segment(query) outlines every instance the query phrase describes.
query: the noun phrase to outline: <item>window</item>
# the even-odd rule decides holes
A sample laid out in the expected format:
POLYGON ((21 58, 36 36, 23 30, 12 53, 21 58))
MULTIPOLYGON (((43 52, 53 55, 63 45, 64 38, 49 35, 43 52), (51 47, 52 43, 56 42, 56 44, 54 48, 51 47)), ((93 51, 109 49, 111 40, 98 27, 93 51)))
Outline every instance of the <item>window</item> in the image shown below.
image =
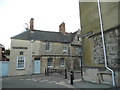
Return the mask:
POLYGON ((63 51, 67 51, 68 49, 68 48, 67 44, 63 44, 63 51))
POLYGON ((53 67, 53 58, 48 58, 48 67, 53 67))
POLYGON ((17 59, 17 69, 25 69, 25 57, 21 56, 20 55, 17 59))
POLYGON ((60 58, 60 67, 64 67, 64 58, 60 58))
POLYGON ((81 41, 81 39, 78 35, 77 37, 78 41, 81 41))
POLYGON ((80 47, 79 47, 75 49, 78 51, 76 52, 81 53, 82 51, 80 47))
POLYGON ((20 51, 20 55, 23 55, 23 51, 20 51))
POLYGON ((52 50, 51 49, 52 44, 50 42, 46 42, 46 50, 48 51, 52 50))

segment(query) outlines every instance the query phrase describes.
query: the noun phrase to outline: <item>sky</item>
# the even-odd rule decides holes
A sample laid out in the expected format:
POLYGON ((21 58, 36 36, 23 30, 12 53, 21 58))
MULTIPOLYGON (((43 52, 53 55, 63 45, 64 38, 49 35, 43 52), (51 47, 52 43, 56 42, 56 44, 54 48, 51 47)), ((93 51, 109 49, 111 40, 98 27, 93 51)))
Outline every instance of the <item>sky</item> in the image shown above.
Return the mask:
POLYGON ((80 29, 79 4, 79 0, 0 0, 0 44, 2 44, 4 45, 6 49, 10 48, 11 43, 11 39, 10 38, 24 31, 25 31, 26 24, 25 23, 29 24, 31 18, 34 18, 34 29, 46 31, 53 31, 58 32, 59 30, 59 25, 63 22, 65 22, 66 28, 66 32, 74 32, 80 29))

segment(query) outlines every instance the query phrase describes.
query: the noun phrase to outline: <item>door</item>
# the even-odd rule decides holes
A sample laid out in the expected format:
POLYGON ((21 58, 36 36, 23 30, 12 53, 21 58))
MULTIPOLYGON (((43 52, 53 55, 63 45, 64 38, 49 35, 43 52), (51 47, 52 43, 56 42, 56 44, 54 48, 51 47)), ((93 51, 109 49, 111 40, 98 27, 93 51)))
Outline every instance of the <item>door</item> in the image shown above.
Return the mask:
POLYGON ((40 60, 34 60, 34 74, 39 74, 40 72, 40 60))
POLYGON ((7 61, 2 61, 2 76, 8 76, 9 68, 9 62, 7 61))

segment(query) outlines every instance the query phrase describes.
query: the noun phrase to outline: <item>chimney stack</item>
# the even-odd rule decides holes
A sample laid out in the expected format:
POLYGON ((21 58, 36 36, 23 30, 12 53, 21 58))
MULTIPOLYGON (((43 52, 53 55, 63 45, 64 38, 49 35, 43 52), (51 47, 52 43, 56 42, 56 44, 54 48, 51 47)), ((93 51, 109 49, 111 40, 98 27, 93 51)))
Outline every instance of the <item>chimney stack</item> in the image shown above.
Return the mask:
POLYGON ((31 18, 30 23, 30 30, 34 30, 34 18, 31 18))
POLYGON ((63 34, 67 33, 65 31, 65 23, 63 21, 63 23, 59 25, 59 32, 61 32, 63 34))

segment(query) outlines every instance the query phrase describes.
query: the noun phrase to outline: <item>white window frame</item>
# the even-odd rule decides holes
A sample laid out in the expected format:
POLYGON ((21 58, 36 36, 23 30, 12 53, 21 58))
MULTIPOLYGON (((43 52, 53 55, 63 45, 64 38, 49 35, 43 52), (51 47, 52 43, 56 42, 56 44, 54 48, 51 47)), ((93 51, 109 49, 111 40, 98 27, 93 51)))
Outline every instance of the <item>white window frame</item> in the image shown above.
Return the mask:
POLYGON ((63 52, 67 52, 68 50, 68 45, 67 44, 63 44, 63 52))
POLYGON ((60 58, 60 67, 65 67, 65 59, 64 58, 60 58), (63 60, 64 63, 61 64, 61 60, 63 60))
POLYGON ((46 52, 47 51, 51 51, 52 49, 52 43, 50 42, 46 42, 45 47, 46 52), (48 48, 50 49, 47 49, 48 48))
POLYGON ((17 59, 17 69, 25 69, 25 57, 23 56, 18 56, 17 59), (23 65, 24 63, 23 67, 19 67, 18 64, 18 62, 19 58, 23 58, 23 65))

